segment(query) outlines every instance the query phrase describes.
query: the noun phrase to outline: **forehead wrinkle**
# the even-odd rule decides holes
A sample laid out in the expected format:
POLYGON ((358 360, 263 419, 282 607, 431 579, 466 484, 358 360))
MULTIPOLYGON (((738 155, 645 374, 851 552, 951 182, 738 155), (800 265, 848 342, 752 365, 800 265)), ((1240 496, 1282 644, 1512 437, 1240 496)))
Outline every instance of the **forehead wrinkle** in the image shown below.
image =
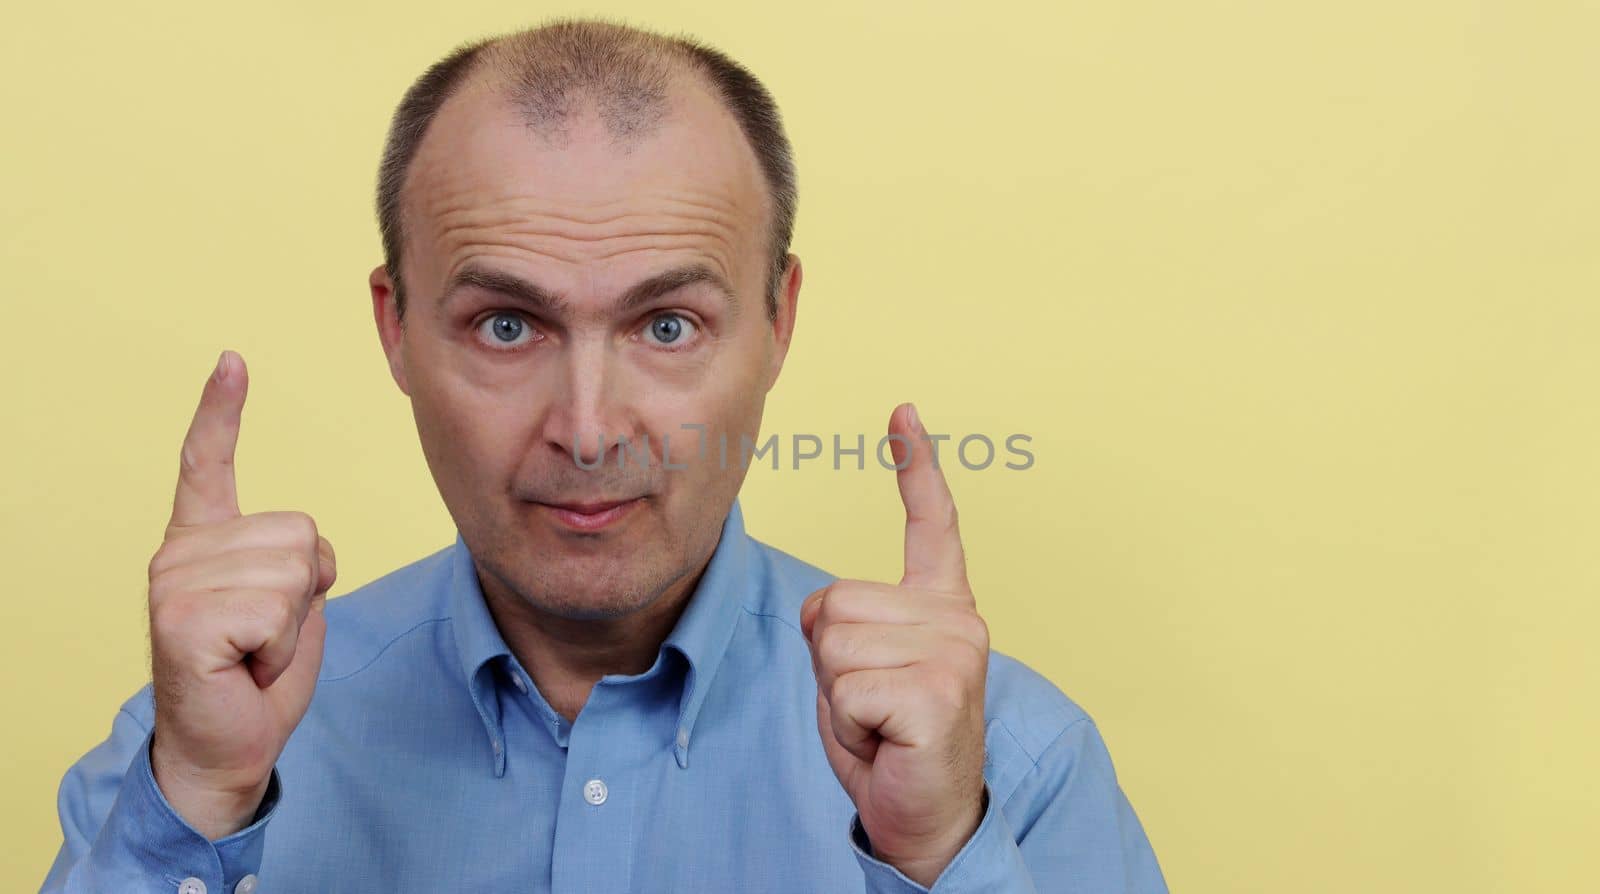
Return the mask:
POLYGON ((443 253, 450 257, 473 245, 490 245, 521 251, 530 250, 576 264, 584 258, 605 259, 632 251, 654 249, 702 248, 729 282, 738 281, 732 269, 743 252, 742 242, 752 235, 734 225, 713 204, 684 202, 694 207, 714 211, 709 215, 679 217, 659 212, 631 212, 604 217, 602 222, 573 225, 570 215, 547 213, 548 204, 531 200, 516 200, 488 205, 462 202, 433 219, 430 229, 443 253), (637 243, 668 241, 671 245, 637 243), (700 240, 711 240, 707 247, 700 240))
MULTIPOLYGON (((636 235, 611 237, 593 245, 615 244, 610 250, 573 249, 572 240, 546 237, 522 240, 508 238, 511 234, 501 231, 478 234, 469 234, 452 244, 446 243, 446 256, 449 260, 442 282, 448 283, 462 266, 477 258, 486 257, 502 257, 514 261, 524 260, 531 253, 567 264, 580 265, 586 262, 603 261, 630 253, 693 250, 735 289, 739 288, 737 276, 721 252, 705 250, 704 244, 691 238, 675 238, 664 244, 658 234, 636 235)), ((682 237, 687 234, 670 233, 665 235, 682 237)))
MULTIPOLYGON (((445 274, 446 283, 460 267, 478 257, 501 256, 514 261, 525 259, 529 252, 567 264, 579 265, 587 261, 601 261, 636 252, 655 252, 697 248, 697 244, 690 242, 679 245, 663 245, 658 242, 624 245, 605 252, 564 252, 562 242, 537 241, 532 243, 499 239, 476 239, 463 242, 452 254, 453 258, 445 274), (484 249, 501 249, 498 252, 484 249)), ((718 255, 713 252, 705 254, 705 258, 722 277, 737 288, 737 283, 733 273, 718 255)))
POLYGON ((682 216, 660 213, 635 212, 615 216, 602 223, 579 223, 574 226, 570 218, 557 214, 519 214, 475 207, 466 207, 439 215, 434 228, 441 233, 462 229, 495 229, 517 234, 546 235, 584 241, 599 241, 609 238, 658 233, 701 233, 732 242, 741 231, 730 222, 716 217, 682 216), (629 225, 637 220, 639 225, 629 225))
POLYGON ((663 194, 642 196, 645 200, 658 199, 665 203, 666 208, 647 211, 624 210, 617 213, 588 215, 582 213, 589 207, 597 208, 627 204, 637 205, 642 197, 629 196, 607 201, 587 202, 577 208, 531 196, 503 196, 485 201, 473 198, 468 190, 451 191, 429 203, 424 210, 433 212, 434 219, 444 219, 481 212, 492 217, 496 212, 507 218, 545 217, 572 222, 581 226, 601 226, 635 217, 674 216, 674 211, 681 209, 680 217, 703 218, 735 230, 741 208, 737 201, 723 196, 698 197, 687 193, 679 195, 663 194))
POLYGON ((730 261, 737 256, 737 243, 725 229, 711 227, 663 227, 646 230, 612 234, 558 233, 535 227, 482 227, 465 225, 444 229, 439 234, 439 243, 448 256, 472 245, 496 245, 510 249, 531 250, 557 258, 568 253, 563 249, 571 249, 571 262, 577 262, 584 258, 604 259, 635 250, 706 247, 708 253, 717 263, 723 276, 731 278, 730 261), (712 246, 704 247, 704 239, 710 239, 712 246))

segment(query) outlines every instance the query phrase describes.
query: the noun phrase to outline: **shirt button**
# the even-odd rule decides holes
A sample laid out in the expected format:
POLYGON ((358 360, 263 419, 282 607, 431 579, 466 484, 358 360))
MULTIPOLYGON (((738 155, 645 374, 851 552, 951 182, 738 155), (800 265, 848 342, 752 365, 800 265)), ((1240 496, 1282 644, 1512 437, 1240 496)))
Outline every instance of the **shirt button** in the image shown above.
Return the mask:
POLYGON ((676 740, 676 745, 680 748, 686 748, 689 741, 688 733, 686 729, 680 728, 677 733, 676 740))
POLYGON ((252 874, 247 874, 237 883, 234 889, 234 894, 254 894, 258 886, 258 879, 256 875, 252 874))
POLYGON ((584 797, 590 804, 598 806, 604 803, 609 795, 606 784, 601 779, 591 779, 584 786, 584 797))
POLYGON ((178 894, 206 894, 207 888, 203 880, 196 877, 190 877, 183 880, 177 887, 178 894))

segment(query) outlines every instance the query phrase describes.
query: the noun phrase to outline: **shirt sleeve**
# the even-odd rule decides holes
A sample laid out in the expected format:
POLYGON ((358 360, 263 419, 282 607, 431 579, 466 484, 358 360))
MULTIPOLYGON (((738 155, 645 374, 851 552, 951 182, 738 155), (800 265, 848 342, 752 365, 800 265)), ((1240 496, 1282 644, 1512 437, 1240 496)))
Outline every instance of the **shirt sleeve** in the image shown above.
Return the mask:
POLYGON ((857 812, 850 823, 850 842, 865 875, 867 894, 939 894, 1091 892, 1098 894, 1167 894, 1167 887, 1145 832, 1117 781, 1107 748, 1092 720, 1083 716, 1061 731, 1002 805, 992 790, 981 825, 929 889, 918 884, 891 865, 875 858, 857 812))
POLYGON ((64 839, 39 894, 107 894, 111 892, 171 892, 185 894, 231 894, 242 879, 259 871, 267 825, 281 800, 282 782, 275 767, 262 803, 249 827, 213 842, 189 825, 169 804, 154 779, 150 758, 151 732, 125 708, 114 719, 110 736, 69 767, 58 789, 58 813, 64 839))

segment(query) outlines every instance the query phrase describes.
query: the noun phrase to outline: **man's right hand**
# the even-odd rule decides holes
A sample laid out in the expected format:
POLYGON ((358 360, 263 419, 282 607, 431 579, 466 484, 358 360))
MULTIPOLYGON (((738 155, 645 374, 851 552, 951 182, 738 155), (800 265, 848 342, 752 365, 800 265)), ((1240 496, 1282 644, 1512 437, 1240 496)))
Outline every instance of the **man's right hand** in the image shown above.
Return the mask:
POLYGON ((238 506, 233 463, 248 380, 243 358, 224 350, 216 373, 208 379, 182 448, 173 511, 161 545, 149 565, 149 593, 155 714, 151 759, 156 781, 171 806, 192 826, 214 841, 249 825, 266 792, 279 754, 309 705, 321 666, 326 623, 322 610, 327 592, 335 580, 335 553, 310 516, 299 512, 262 512, 243 517, 238 506))

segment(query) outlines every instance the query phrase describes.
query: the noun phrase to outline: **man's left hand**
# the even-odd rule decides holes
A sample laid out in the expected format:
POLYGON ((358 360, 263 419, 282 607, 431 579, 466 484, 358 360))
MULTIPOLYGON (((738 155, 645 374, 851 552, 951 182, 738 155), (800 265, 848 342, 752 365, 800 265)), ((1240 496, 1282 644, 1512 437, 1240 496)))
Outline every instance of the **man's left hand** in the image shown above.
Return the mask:
POLYGON ((891 413, 889 432, 906 440, 892 439, 899 489, 906 513, 904 575, 899 585, 841 579, 811 594, 800 609, 801 626, 809 644, 818 685, 817 725, 829 763, 857 810, 875 857, 892 865, 917 883, 929 888, 978 827, 986 807, 984 780, 984 701, 989 648, 987 625, 978 614, 968 580, 953 498, 914 408, 906 403, 891 413))

